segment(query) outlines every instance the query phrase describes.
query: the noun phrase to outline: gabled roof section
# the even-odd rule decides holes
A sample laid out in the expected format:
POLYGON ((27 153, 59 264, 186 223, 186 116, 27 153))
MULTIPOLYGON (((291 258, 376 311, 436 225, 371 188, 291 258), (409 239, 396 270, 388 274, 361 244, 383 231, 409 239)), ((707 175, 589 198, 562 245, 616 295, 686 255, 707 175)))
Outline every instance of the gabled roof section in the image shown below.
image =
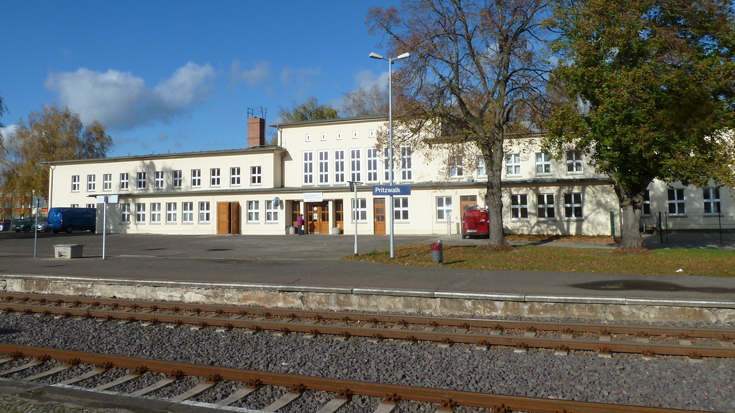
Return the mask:
POLYGON ((138 161, 164 159, 170 159, 192 157, 222 156, 273 152, 278 153, 285 153, 286 149, 279 146, 267 146, 257 146, 240 149, 219 150, 211 151, 190 152, 142 155, 129 156, 105 158, 85 159, 43 162, 45 164, 53 165, 70 164, 78 164, 101 163, 127 161, 138 161))

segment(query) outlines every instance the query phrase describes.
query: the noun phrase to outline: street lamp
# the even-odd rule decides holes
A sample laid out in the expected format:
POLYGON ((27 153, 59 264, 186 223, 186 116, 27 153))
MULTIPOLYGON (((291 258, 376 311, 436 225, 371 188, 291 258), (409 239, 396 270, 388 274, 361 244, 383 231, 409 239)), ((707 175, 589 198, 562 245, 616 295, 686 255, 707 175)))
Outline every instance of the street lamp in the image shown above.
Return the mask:
POLYGON ((358 230, 358 213, 357 202, 358 204, 357 193, 358 185, 362 183, 357 181, 348 181, 349 186, 351 191, 354 191, 355 194, 353 206, 352 210, 355 227, 354 252, 354 256, 357 257, 358 255, 358 240, 357 236, 358 230))
MULTIPOLYGON (((370 53, 369 58, 384 60, 389 63, 389 166, 390 170, 389 175, 389 185, 393 186, 394 165, 393 142, 392 106, 392 66, 394 61, 410 57, 410 53, 406 52, 394 58, 387 58, 375 53, 370 53)), ((391 193, 390 198, 389 213, 390 217, 389 221, 390 243, 390 258, 394 259, 394 207, 393 196, 391 193)))

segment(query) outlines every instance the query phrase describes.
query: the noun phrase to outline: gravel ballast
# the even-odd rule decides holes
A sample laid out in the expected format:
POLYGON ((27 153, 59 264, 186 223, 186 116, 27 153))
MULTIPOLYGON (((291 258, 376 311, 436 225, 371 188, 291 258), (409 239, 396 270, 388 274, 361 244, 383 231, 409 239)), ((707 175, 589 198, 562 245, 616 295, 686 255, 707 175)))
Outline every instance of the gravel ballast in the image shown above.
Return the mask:
MULTIPOLYGON (((690 363, 683 357, 657 357, 648 361, 637 355, 614 354, 612 358, 602 358, 591 352, 572 351, 568 356, 556 356, 552 350, 533 350, 517 354, 512 348, 498 347, 483 351, 469 345, 455 345, 445 349, 424 341, 414 346, 392 341, 377 343, 357 338, 342 341, 325 335, 309 339, 298 333, 280 337, 270 333, 246 334, 239 329, 218 333, 212 327, 194 331, 186 327, 168 328, 162 325, 142 326, 138 324, 102 323, 91 320, 28 316, 21 314, 1 314, 0 320, 6 333, 0 337, 0 342, 6 343, 126 356, 272 372, 476 392, 708 411, 735 411, 735 360, 710 358, 698 363, 690 363)), ((265 386, 234 405, 254 409, 267 406, 288 390, 281 388, 265 386)), ((316 391, 298 400, 283 412, 315 411, 332 397, 316 391)), ((187 377, 149 395, 156 397, 169 397, 182 393, 206 378, 187 377)), ((197 397, 196 401, 215 401, 227 396, 242 385, 221 383, 197 397)), ((375 411, 376 399, 357 396, 339 412, 375 411)), ((114 390, 134 391, 165 377, 157 373, 148 373, 114 390)), ((76 385, 90 388, 128 373, 117 368, 76 385)), ((431 411, 432 405, 417 403, 408 407, 401 403, 400 411, 431 411)), ((20 363, 13 361, 0 367, 4 370, 20 363)))

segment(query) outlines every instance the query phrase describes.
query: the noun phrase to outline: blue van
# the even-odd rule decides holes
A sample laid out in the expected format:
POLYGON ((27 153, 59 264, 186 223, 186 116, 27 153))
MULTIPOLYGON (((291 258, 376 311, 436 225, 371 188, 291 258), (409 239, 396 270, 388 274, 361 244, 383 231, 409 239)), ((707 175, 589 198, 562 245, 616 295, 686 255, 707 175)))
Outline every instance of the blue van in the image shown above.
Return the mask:
POLYGON ((96 208, 50 208, 48 215, 48 229, 55 233, 62 231, 70 233, 74 230, 87 230, 95 232, 96 228, 96 208))

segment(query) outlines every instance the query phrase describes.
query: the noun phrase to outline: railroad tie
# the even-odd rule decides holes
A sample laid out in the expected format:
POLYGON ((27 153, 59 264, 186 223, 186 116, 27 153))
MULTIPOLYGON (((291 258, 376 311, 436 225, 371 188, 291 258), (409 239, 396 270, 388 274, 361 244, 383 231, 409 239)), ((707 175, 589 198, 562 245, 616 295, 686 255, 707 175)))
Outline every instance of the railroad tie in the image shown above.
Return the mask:
POLYGON ((87 379, 102 373, 106 371, 107 370, 103 369, 96 368, 82 375, 65 380, 59 383, 60 384, 70 385, 87 379))
POLYGON ((302 393, 294 392, 287 392, 287 393, 262 410, 266 412, 275 412, 282 408, 286 406, 301 396, 302 393))
POLYGON ((23 381, 31 381, 49 376, 71 368, 72 366, 67 365, 63 365, 51 369, 45 372, 40 373, 35 375, 24 378, 23 381))
POLYGON ((94 388, 94 390, 105 390, 127 382, 132 380, 140 376, 139 374, 135 373, 131 373, 121 377, 116 380, 106 384, 102 384, 94 388))
POLYGON ((381 402, 377 408, 374 413, 391 413, 396 408, 396 404, 394 403, 381 402))
POLYGON ((0 365, 7 363, 11 361, 15 360, 15 358, 9 357, 1 360, 0 361, 0 365))
POLYGON ((212 387, 216 383, 212 382, 203 382, 191 389, 186 392, 172 398, 172 400, 183 401, 195 396, 212 387))
POLYGON ((216 403, 217 405, 224 406, 228 406, 234 403, 247 396, 258 388, 255 387, 245 387, 235 392, 228 397, 216 403))
POLYGON ((38 360, 34 360, 24 365, 6 370, 2 371, 0 371, 0 376, 4 376, 10 374, 11 374, 25 370, 32 367, 40 364, 44 362, 38 360))
POLYGON ((165 378, 145 388, 139 390, 132 393, 133 396, 140 396, 145 395, 161 388, 175 381, 175 378, 165 378))
POLYGON ((348 400, 344 398, 334 398, 328 403, 320 409, 317 413, 333 413, 338 410, 341 406, 345 404, 348 400))

